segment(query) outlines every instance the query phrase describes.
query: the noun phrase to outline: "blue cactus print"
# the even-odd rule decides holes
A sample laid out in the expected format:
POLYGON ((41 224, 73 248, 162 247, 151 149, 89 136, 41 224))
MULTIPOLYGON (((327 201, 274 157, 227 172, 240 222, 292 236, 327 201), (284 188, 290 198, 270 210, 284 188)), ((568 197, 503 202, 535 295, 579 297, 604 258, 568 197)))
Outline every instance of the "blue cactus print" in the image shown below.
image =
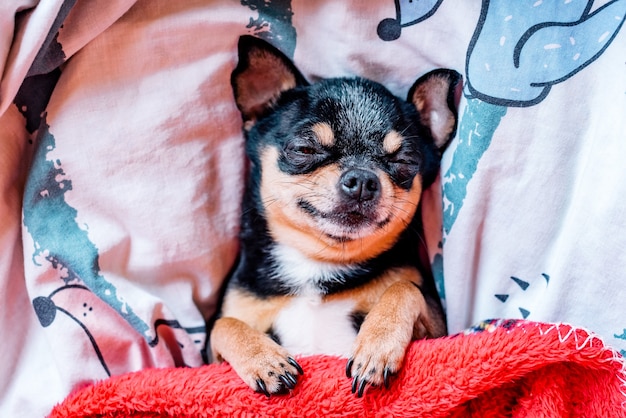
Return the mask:
POLYGON ((547 96, 552 85, 562 82, 584 68, 600 56, 613 40, 626 19, 626 0, 615 0, 592 12, 593 1, 573 0, 554 2, 531 0, 516 2, 501 0, 483 0, 480 18, 467 52, 466 68, 468 104, 460 124, 459 145, 453 154, 451 167, 444 177, 444 239, 450 232, 462 206, 467 192, 467 186, 477 167, 478 162, 491 143, 491 139, 508 107, 524 107, 539 103, 547 96), (480 120, 474 120, 480 114, 480 120))
POLYGON ((573 0, 559 2, 530 0, 524 1, 484 0, 477 28, 469 47, 466 68, 469 89, 471 96, 493 104, 505 106, 531 106, 543 100, 550 91, 551 86, 569 78, 597 59, 610 44, 623 25, 626 15, 626 0, 615 0, 592 12, 593 1, 573 0))
POLYGON ((489 104, 478 99, 469 99, 463 117, 459 126, 459 132, 457 144, 450 167, 444 175, 442 180, 443 192, 443 227, 444 239, 451 230, 465 199, 467 191, 467 186, 476 171, 480 159, 489 146, 494 133, 507 111, 506 107, 489 104))

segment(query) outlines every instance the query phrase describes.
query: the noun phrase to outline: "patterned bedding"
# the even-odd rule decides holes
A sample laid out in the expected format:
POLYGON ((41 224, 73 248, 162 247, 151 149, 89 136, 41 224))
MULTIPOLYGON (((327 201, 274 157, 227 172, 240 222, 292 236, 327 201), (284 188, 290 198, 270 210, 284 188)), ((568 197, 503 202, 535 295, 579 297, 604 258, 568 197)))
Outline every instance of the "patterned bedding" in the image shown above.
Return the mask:
POLYGON ((452 334, 488 317, 567 323, 593 331, 616 350, 626 354, 626 186, 626 0, 508 1, 338 1, 116 0, 101 3, 77 0, 10 0, 0 4, 0 336, 0 416, 42 416, 71 392, 98 379, 152 367, 203 365, 202 349, 206 343, 205 322, 213 313, 221 284, 237 254, 236 238, 244 166, 240 117, 232 97, 229 78, 236 61, 236 41, 242 33, 264 37, 293 58, 308 78, 361 75, 380 82, 402 97, 416 78, 436 66, 459 70, 465 81, 457 137, 444 156, 440 178, 424 195, 425 238, 452 334))

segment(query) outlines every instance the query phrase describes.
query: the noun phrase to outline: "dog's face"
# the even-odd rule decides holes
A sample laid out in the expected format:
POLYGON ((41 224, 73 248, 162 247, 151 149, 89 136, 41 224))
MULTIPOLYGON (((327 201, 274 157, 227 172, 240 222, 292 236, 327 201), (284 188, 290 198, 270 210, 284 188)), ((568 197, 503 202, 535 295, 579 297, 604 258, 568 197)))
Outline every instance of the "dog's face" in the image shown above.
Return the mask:
POLYGON ((427 133, 412 121, 418 119, 415 108, 398 100, 378 85, 359 79, 346 80, 329 80, 285 94, 279 101, 271 117, 260 119, 247 135, 256 140, 254 153, 258 152, 261 176, 260 191, 270 231, 277 242, 285 242, 299 249, 310 257, 345 263, 370 258, 393 244, 400 233, 412 220, 421 195, 424 171, 429 171, 436 152, 432 144, 423 140, 427 133))
POLYGON ((238 105, 244 118, 248 154, 252 162, 252 181, 271 235, 275 241, 296 248, 310 259, 340 263, 353 263, 369 259, 390 248, 414 217, 423 188, 431 183, 436 175, 441 149, 447 142, 456 125, 456 120, 450 107, 454 100, 450 95, 450 83, 456 83, 451 72, 441 72, 416 83, 410 94, 411 101, 400 100, 379 84, 362 79, 328 79, 309 85, 295 68, 282 54, 263 42, 250 37, 244 37, 240 42, 240 63, 233 75, 233 85, 238 105))

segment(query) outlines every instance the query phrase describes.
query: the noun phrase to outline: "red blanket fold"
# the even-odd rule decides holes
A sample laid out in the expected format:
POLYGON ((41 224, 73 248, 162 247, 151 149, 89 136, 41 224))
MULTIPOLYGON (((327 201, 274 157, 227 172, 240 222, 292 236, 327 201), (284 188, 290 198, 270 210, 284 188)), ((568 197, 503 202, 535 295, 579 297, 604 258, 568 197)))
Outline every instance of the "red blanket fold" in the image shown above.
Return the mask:
POLYGON ((336 417, 405 417, 424 416, 439 417, 626 417, 626 369, 623 357, 604 345, 601 339, 587 331, 562 324, 549 324, 524 321, 490 321, 471 331, 451 337, 414 342, 409 348, 403 369, 393 381, 390 389, 369 388, 361 399, 350 393, 351 382, 345 375, 345 360, 326 356, 305 357, 297 359, 306 371, 292 394, 268 398, 250 390, 227 364, 213 365, 192 369, 151 369, 114 377, 85 388, 69 396, 51 412, 51 417, 91 417, 177 416, 210 417, 217 416, 336 417))

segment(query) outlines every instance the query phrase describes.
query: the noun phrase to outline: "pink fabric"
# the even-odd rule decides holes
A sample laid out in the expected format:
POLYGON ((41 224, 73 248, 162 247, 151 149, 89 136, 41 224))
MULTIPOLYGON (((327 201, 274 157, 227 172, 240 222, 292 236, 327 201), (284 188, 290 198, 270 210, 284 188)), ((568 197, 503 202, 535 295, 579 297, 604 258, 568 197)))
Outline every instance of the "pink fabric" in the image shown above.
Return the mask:
POLYGON ((456 333, 486 318, 522 318, 549 323, 567 322, 596 332, 608 345, 626 354, 626 286, 622 285, 626 266, 625 181, 626 83, 624 68, 626 0, 553 2, 351 1, 114 0, 100 2, 81 0, 1 0, 0 5, 0 331, 0 416, 42 416, 77 388, 108 377, 149 368, 202 365, 206 319, 214 313, 219 290, 237 254, 237 235, 244 166, 241 119, 232 96, 229 77, 237 61, 236 43, 242 33, 265 37, 292 57, 307 78, 360 75, 380 82, 401 97, 419 76, 437 67, 453 68, 465 76, 458 134, 443 157, 440 181, 424 193, 426 241, 441 295, 447 308, 449 331, 456 333), (504 100, 525 93, 528 89, 546 93, 531 104, 504 100))

